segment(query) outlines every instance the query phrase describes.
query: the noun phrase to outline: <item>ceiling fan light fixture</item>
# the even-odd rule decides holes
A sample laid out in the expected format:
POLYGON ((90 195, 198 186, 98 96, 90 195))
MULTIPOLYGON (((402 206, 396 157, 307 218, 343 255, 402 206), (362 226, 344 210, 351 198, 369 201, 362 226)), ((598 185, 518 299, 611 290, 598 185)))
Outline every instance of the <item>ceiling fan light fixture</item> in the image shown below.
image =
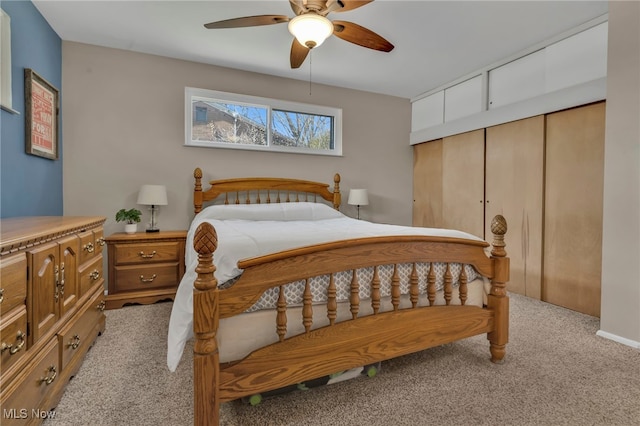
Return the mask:
POLYGON ((330 20, 320 15, 313 13, 305 13, 307 14, 298 15, 289 22, 288 27, 291 34, 297 39, 299 43, 311 49, 320 46, 333 32, 333 25, 330 20))

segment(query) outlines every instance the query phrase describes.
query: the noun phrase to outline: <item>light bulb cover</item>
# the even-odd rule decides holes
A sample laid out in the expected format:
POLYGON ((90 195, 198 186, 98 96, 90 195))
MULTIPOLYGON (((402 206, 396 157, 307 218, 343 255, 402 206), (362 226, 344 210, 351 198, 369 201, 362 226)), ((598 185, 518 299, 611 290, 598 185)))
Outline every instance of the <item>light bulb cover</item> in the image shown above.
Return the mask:
POLYGON ((330 20, 320 15, 313 13, 307 13, 305 14, 296 16, 289 22, 288 27, 291 34, 297 39, 300 44, 309 48, 309 49, 320 46, 333 32, 333 25, 330 20))

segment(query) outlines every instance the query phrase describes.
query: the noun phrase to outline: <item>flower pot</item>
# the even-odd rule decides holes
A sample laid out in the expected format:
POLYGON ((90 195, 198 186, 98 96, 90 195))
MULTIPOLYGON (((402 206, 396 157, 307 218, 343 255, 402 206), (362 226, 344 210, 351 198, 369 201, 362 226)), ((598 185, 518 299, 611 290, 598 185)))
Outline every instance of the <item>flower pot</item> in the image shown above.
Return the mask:
POLYGON ((125 224, 125 232, 128 234, 132 234, 136 233, 137 229, 137 224, 135 223, 131 223, 133 224, 125 224))

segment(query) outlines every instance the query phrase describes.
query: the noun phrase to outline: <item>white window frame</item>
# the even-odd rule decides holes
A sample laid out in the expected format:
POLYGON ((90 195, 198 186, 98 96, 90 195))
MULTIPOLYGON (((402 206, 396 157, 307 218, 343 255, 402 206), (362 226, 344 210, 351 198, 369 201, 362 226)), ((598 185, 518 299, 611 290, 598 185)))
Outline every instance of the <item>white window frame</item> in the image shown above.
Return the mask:
POLYGON ((215 148, 294 153, 317 155, 342 156, 342 109, 338 108, 301 103, 232 93, 189 87, 185 87, 185 146, 215 148), (207 98, 219 102, 243 104, 267 108, 267 145, 236 144, 221 142, 192 140, 192 131, 193 115, 192 100, 194 98, 207 98), (316 149, 300 147, 291 147, 272 145, 271 140, 271 116, 274 109, 306 114, 329 116, 333 118, 333 137, 334 147, 329 149, 316 149))

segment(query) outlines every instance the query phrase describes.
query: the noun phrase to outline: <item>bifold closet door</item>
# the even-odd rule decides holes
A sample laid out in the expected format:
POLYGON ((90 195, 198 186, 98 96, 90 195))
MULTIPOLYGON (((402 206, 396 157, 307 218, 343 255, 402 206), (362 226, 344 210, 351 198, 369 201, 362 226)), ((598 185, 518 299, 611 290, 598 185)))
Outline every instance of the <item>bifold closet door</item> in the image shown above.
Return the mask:
POLYGON ((414 226, 445 228, 461 230, 483 238, 484 234, 484 129, 478 130, 420 144, 414 146, 414 198, 413 221, 414 226))
POLYGON ((442 197, 443 220, 444 228, 457 229, 484 238, 484 129, 478 130, 457 135, 443 138, 442 197))
POLYGON ((545 223, 544 238, 544 270, 542 296, 544 301, 594 316, 600 315, 603 188, 605 117, 605 103, 602 102, 546 115, 545 223))
POLYGON ((510 259, 510 279, 507 290, 537 299, 541 299, 542 269, 542 238, 544 153, 545 117, 541 115, 491 127, 486 129, 486 142, 485 239, 491 239, 491 219, 499 213, 507 219, 508 231, 505 238, 507 252, 510 259))
POLYGON ((413 226, 443 228, 442 211, 442 138, 431 142, 414 145, 413 150, 413 226))

